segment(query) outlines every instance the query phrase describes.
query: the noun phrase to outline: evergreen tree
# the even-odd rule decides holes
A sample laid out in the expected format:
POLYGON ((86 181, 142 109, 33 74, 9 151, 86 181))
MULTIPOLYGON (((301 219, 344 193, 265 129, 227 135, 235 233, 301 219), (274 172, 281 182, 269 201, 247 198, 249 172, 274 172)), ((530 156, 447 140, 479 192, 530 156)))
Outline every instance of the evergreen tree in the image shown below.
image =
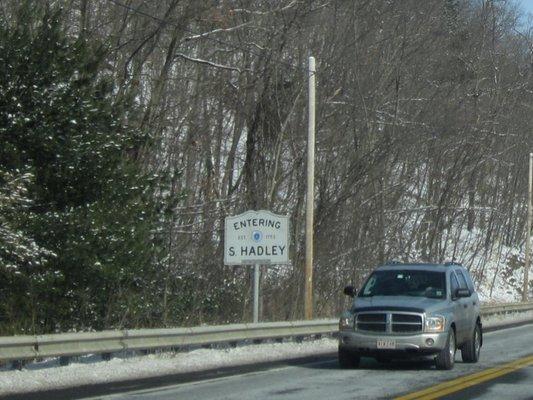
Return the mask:
POLYGON ((41 332, 110 327, 125 324, 125 320, 142 311, 146 301, 143 297, 143 279, 149 279, 153 250, 152 215, 150 211, 149 181, 129 154, 136 154, 146 139, 137 132, 124 126, 125 107, 112 101, 113 87, 103 74, 98 73, 105 54, 103 46, 90 45, 85 38, 71 38, 62 28, 63 12, 59 9, 53 10, 36 1, 26 1, 15 18, 0 21, 0 141, 0 211, 9 210, 2 219, 0 265, 0 300, 1 330, 8 332, 41 332), (22 177, 18 188, 13 189, 13 182, 17 174, 22 177), (16 226, 3 223, 16 221, 16 226))

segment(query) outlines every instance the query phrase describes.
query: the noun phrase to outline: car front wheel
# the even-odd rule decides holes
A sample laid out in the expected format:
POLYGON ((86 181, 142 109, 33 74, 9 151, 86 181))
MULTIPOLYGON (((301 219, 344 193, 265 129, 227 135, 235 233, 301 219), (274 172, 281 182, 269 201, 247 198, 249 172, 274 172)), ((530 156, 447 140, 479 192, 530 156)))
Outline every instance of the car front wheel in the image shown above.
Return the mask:
POLYGON ((480 353, 481 345, 481 329, 478 323, 476 326, 472 335, 472 336, 464 346, 461 351, 462 359, 465 362, 470 363, 474 363, 478 362, 480 353))
POLYGON ((456 346, 455 331, 451 327, 449 332, 446 346, 440 351, 435 360, 436 368, 442 370, 449 370, 453 369, 455 360, 456 346))

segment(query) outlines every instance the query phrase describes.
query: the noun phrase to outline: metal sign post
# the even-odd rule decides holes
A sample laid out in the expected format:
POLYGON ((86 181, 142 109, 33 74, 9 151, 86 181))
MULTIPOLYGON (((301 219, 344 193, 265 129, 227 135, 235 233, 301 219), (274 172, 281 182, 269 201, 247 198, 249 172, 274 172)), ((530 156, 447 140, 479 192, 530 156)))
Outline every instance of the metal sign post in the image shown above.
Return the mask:
POLYGON ((259 293, 260 271, 260 267, 257 263, 254 266, 254 301, 253 318, 253 322, 256 323, 259 321, 259 293))
POLYGON ((259 211, 248 211, 237 216, 226 217, 225 222, 224 253, 224 265, 254 265, 254 275, 253 288, 254 292, 253 307, 253 323, 259 322, 260 265, 289 264, 289 221, 288 216, 278 215, 264 210, 259 211))

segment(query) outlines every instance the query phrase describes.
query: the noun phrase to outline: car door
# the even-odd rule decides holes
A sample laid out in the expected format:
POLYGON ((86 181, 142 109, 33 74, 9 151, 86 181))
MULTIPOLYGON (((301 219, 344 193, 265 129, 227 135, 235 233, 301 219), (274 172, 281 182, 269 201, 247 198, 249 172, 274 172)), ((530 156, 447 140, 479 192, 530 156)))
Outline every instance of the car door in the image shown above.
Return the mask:
POLYGON ((463 274, 464 274, 467 281, 468 286, 471 291, 472 295, 471 297, 473 308, 473 316, 474 324, 477 320, 477 319, 480 315, 480 306, 479 297, 475 289, 475 287, 471 277, 468 271, 467 270, 463 270, 463 274))
POLYGON ((457 341, 457 346, 463 343, 465 339, 466 329, 467 320, 465 310, 465 305, 464 298, 459 298, 455 297, 455 293, 458 288, 460 288, 460 284, 455 272, 456 271, 451 271, 450 276, 450 285, 451 297, 454 307, 454 311, 457 341))
POLYGON ((465 335, 468 337, 465 339, 468 339, 473 331, 475 324, 476 317, 475 313, 476 311, 475 307, 477 303, 473 294, 473 290, 469 286, 466 278, 462 270, 455 270, 458 278, 460 288, 464 289, 468 289, 471 293, 469 297, 463 299, 463 305, 466 318, 465 325, 465 335))

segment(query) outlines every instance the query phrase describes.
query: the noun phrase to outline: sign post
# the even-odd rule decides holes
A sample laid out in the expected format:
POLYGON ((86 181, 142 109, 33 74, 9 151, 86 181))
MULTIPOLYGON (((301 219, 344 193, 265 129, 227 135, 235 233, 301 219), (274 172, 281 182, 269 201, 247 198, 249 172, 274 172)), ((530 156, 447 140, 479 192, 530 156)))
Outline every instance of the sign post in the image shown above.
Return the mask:
POLYGON ((260 267, 257 263, 254 266, 254 301, 253 318, 253 322, 256 323, 259 321, 259 292, 260 284, 259 286, 260 280, 260 267))
POLYGON ((248 211, 240 215, 225 217, 224 265, 254 265, 254 298, 253 323, 259 322, 259 292, 260 264, 289 264, 288 252, 289 248, 289 221, 288 216, 278 215, 266 210, 248 211))

